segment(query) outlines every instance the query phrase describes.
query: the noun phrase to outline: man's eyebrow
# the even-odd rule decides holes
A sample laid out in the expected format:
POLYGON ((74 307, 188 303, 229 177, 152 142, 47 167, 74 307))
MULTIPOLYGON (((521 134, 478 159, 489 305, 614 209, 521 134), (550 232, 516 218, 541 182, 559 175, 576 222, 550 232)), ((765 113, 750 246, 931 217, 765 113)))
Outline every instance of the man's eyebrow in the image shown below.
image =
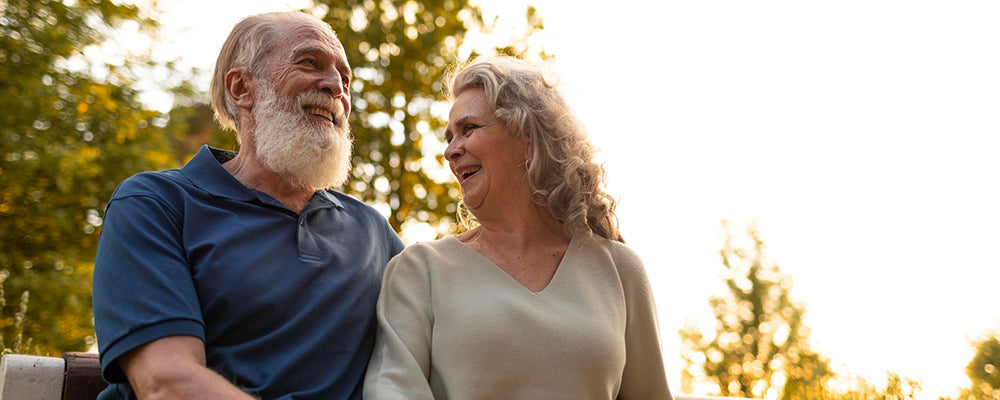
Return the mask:
POLYGON ((325 53, 321 47, 315 46, 305 46, 307 47, 302 47, 294 50, 292 54, 292 58, 297 58, 307 54, 311 54, 317 53, 321 54, 325 53))
MULTIPOLYGON (((293 50, 291 57, 292 60, 308 55, 312 55, 334 60, 338 57, 334 53, 330 52, 325 48, 321 46, 309 45, 293 50)), ((350 67, 337 65, 337 69, 345 76, 352 80, 353 77, 353 72, 350 67)), ((332 62, 336 64, 335 61, 332 62)))

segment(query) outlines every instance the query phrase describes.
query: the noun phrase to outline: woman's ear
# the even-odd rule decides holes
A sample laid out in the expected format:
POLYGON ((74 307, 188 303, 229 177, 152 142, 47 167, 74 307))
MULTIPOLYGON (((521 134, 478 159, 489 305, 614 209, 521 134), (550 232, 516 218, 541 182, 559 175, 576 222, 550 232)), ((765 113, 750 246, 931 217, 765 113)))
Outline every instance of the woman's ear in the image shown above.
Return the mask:
POLYGON ((250 81, 251 75, 246 67, 237 67, 229 71, 225 76, 225 85, 227 94, 236 106, 240 108, 251 109, 254 103, 253 94, 250 87, 250 81))

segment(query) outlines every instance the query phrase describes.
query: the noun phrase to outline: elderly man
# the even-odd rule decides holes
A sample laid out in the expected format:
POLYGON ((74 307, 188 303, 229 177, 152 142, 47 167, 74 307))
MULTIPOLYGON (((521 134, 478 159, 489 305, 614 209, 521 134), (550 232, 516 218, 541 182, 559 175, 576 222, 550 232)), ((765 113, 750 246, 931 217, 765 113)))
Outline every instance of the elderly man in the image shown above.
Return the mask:
POLYGON ((347 120, 351 105, 349 90, 351 71, 344 48, 328 25, 303 13, 272 13, 248 17, 234 27, 219 56, 212 84, 212 105, 222 126, 236 130, 242 146, 238 154, 204 146, 182 169, 138 174, 121 183, 110 201, 98 249, 94 275, 94 312, 103 376, 111 384, 101 399, 154 398, 187 399, 360 399, 364 371, 372 349, 375 329, 374 309, 385 263, 402 249, 403 243, 379 213, 354 199, 327 188, 344 184, 350 167, 351 137, 347 120))

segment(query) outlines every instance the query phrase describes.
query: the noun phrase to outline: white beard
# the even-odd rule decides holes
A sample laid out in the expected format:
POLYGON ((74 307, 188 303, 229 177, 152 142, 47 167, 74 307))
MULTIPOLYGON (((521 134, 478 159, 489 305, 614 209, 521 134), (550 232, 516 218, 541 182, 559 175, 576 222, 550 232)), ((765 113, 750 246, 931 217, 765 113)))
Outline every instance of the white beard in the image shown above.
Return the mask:
POLYGON ((302 92, 293 100, 277 96, 271 84, 263 83, 262 99, 253 109, 256 126, 253 133, 258 157, 265 167, 280 174, 296 187, 308 187, 314 190, 343 185, 346 181, 351 167, 352 137, 345 113, 330 96, 312 92, 302 92), (304 112, 303 105, 320 105, 333 112, 334 127, 311 120, 313 116, 304 112))

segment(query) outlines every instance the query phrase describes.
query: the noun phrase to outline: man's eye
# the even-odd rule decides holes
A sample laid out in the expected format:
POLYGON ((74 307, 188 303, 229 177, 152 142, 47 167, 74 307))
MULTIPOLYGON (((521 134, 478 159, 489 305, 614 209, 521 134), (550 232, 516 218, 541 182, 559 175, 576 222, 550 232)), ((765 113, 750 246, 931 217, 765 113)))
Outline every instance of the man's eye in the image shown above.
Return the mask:
POLYGON ((466 136, 470 134, 472 130, 479 128, 480 126, 472 124, 470 124, 463 127, 463 132, 466 136))

